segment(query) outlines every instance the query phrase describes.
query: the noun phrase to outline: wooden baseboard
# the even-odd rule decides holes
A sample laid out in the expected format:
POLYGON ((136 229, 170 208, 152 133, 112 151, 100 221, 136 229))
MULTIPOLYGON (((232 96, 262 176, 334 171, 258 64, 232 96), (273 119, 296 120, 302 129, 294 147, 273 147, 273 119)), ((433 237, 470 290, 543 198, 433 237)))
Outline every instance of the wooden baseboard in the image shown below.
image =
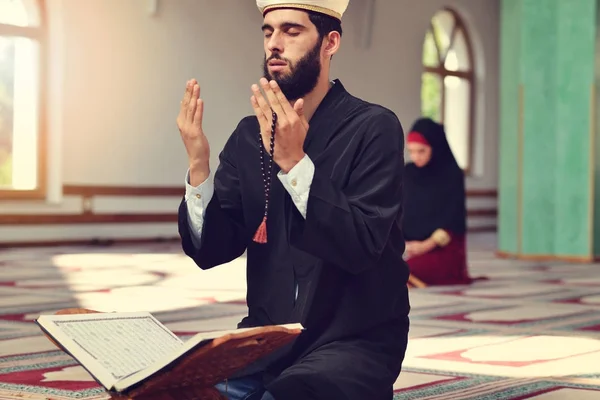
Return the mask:
POLYGON ((176 186, 172 187, 158 186, 104 186, 82 185, 63 185, 63 195, 87 197, 107 196, 128 197, 171 197, 169 196, 182 197, 185 195, 185 186, 176 186))
MULTIPOLYGON (((81 197, 83 213, 57 214, 0 214, 0 225, 57 225, 90 224, 153 223, 172 222, 177 222, 177 211, 166 213, 117 213, 113 214, 103 213, 98 213, 93 210, 93 199, 97 197, 109 196, 126 197, 184 197, 185 187, 162 187, 142 186, 138 187, 124 186, 63 185, 63 195, 81 197)), ((467 216, 472 218, 484 217, 497 218, 497 207, 467 209, 467 216)), ((478 189, 476 190, 466 190, 467 198, 497 198, 497 191, 493 189, 478 189)))
POLYGON ((111 246, 141 244, 166 243, 176 243, 180 241, 180 237, 168 237, 164 238, 117 238, 111 239, 107 238, 97 239, 71 239, 65 240, 43 241, 4 242, 0 242, 0 249, 17 248, 49 247, 72 246, 102 246, 104 247, 111 246))
POLYGON ((85 224, 105 224, 144 223, 175 223, 179 220, 177 213, 144 213, 134 214, 130 213, 104 214, 82 213, 84 214, 18 214, 12 215, 8 214, 0 215, 0 225, 62 225, 85 224))
MULTIPOLYGON (((185 188, 177 186, 173 187, 138 187, 116 186, 64 185, 62 194, 81 197, 83 213, 73 214, 0 214, 0 226, 42 226, 98 224, 134 224, 165 223, 176 224, 178 219, 177 212, 161 213, 122 213, 110 214, 95 213, 91 206, 93 198, 104 196, 131 197, 182 197, 185 192, 185 188)), ((104 246, 126 244, 133 244, 152 243, 170 241, 178 241, 180 238, 138 238, 126 239, 78 239, 43 241, 35 240, 19 242, 0 242, 0 248, 93 245, 104 246)), ((495 218, 497 214, 497 208, 480 208, 467 210, 468 217, 484 217, 495 218)), ((498 192, 494 189, 479 189, 477 190, 467 190, 467 198, 496 198, 498 192)), ((496 232, 497 226, 474 226, 468 229, 468 233, 496 232)))
POLYGON ((467 209, 467 217, 497 217, 497 209, 493 208, 487 209, 480 208, 477 208, 473 209, 467 209))
POLYGON ((496 198, 498 197, 498 193, 497 189, 467 189, 466 192, 466 197, 471 198, 496 198))
POLYGON ((500 258, 511 259, 517 259, 527 261, 537 261, 541 262, 554 261, 562 261, 572 263, 590 263, 595 261, 595 258, 584 256, 555 255, 541 254, 519 254, 501 251, 496 251, 496 256, 500 258))

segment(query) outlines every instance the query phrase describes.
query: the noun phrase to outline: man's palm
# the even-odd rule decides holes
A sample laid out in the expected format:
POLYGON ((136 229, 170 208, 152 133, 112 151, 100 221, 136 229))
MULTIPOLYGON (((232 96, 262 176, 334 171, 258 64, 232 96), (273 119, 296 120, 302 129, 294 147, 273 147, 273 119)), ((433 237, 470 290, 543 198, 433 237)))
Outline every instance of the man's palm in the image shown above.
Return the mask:
POLYGON ((177 124, 188 155, 190 165, 208 163, 210 155, 210 149, 208 141, 202 129, 202 123, 204 104, 200 96, 200 88, 195 79, 187 82, 186 88, 177 119, 177 124))

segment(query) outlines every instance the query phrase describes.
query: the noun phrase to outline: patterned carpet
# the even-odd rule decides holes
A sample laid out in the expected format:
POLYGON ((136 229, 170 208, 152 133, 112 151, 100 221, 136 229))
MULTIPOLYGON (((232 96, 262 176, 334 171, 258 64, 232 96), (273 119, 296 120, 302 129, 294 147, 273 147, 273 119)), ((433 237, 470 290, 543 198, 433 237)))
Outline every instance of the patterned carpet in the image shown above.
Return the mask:
MULTIPOLYGON (((478 399, 592 400, 600 397, 600 276, 597 272, 600 265, 584 265, 557 263, 536 263, 496 259, 493 253, 493 237, 480 235, 470 238, 470 264, 473 275, 487 275, 492 279, 469 287, 428 288, 412 291, 412 332, 404 370, 396 384, 396 399, 478 399)), ((31 321, 40 313, 51 313, 58 309, 77 306, 107 311, 150 311, 178 335, 187 336, 199 331, 233 328, 245 311, 244 299, 245 279, 243 259, 210 271, 201 271, 183 256, 177 244, 159 244, 150 246, 20 249, 0 251, 0 399, 105 399, 106 395, 81 367, 65 354, 56 350, 31 321)))

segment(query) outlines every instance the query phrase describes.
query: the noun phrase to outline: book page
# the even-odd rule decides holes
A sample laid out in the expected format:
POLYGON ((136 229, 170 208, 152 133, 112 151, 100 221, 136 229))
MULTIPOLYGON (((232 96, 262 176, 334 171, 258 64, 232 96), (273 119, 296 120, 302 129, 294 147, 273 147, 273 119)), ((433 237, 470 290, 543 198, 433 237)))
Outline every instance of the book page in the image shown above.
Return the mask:
POLYGON ((174 353, 183 345, 182 341, 152 316, 148 313, 100 313, 96 314, 86 314, 41 316, 38 320, 39 324, 95 377, 109 390, 117 380, 143 369, 152 364, 159 359, 174 353))

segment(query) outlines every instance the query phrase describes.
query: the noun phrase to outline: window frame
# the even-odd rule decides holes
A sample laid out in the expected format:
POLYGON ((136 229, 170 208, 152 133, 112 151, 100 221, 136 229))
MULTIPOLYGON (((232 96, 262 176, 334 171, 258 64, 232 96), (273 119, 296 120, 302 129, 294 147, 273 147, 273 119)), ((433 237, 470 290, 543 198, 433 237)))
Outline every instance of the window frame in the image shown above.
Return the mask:
MULTIPOLYGON (((37 184, 36 188, 28 190, 6 189, 0 188, 0 200, 42 200, 46 198, 47 192, 47 74, 48 69, 47 52, 47 16, 45 0, 28 0, 37 8, 39 24, 32 26, 19 26, 0 23, 0 36, 25 37, 36 41, 38 46, 38 58, 39 62, 38 69, 39 77, 38 75, 39 89, 37 94, 38 98, 38 103, 37 162, 37 184)), ((20 0, 24 2, 27 0, 20 0)))
MULTIPOLYGON (((468 113, 467 148, 468 162, 463 170, 466 175, 470 175, 472 171, 474 153, 475 131, 476 79, 476 65, 471 37, 470 33, 463 19, 458 12, 449 7, 443 7, 434 13, 430 20, 424 37, 431 33, 435 45, 438 58, 438 66, 434 67, 425 65, 423 61, 423 56, 421 57, 422 69, 422 74, 427 73, 437 76, 441 79, 440 108, 441 123, 444 124, 445 110, 445 99, 446 95, 445 78, 449 76, 459 78, 468 81, 470 86, 468 113), (459 31, 462 31, 466 45, 469 62, 469 67, 468 71, 450 71, 445 68, 445 62, 449 52, 447 50, 443 60, 440 51, 440 45, 436 39, 433 23, 433 16, 442 11, 450 13, 454 20, 454 24, 449 43, 448 50, 452 48, 455 39, 459 31)), ((425 50, 425 38, 423 44, 422 55, 425 50)))

